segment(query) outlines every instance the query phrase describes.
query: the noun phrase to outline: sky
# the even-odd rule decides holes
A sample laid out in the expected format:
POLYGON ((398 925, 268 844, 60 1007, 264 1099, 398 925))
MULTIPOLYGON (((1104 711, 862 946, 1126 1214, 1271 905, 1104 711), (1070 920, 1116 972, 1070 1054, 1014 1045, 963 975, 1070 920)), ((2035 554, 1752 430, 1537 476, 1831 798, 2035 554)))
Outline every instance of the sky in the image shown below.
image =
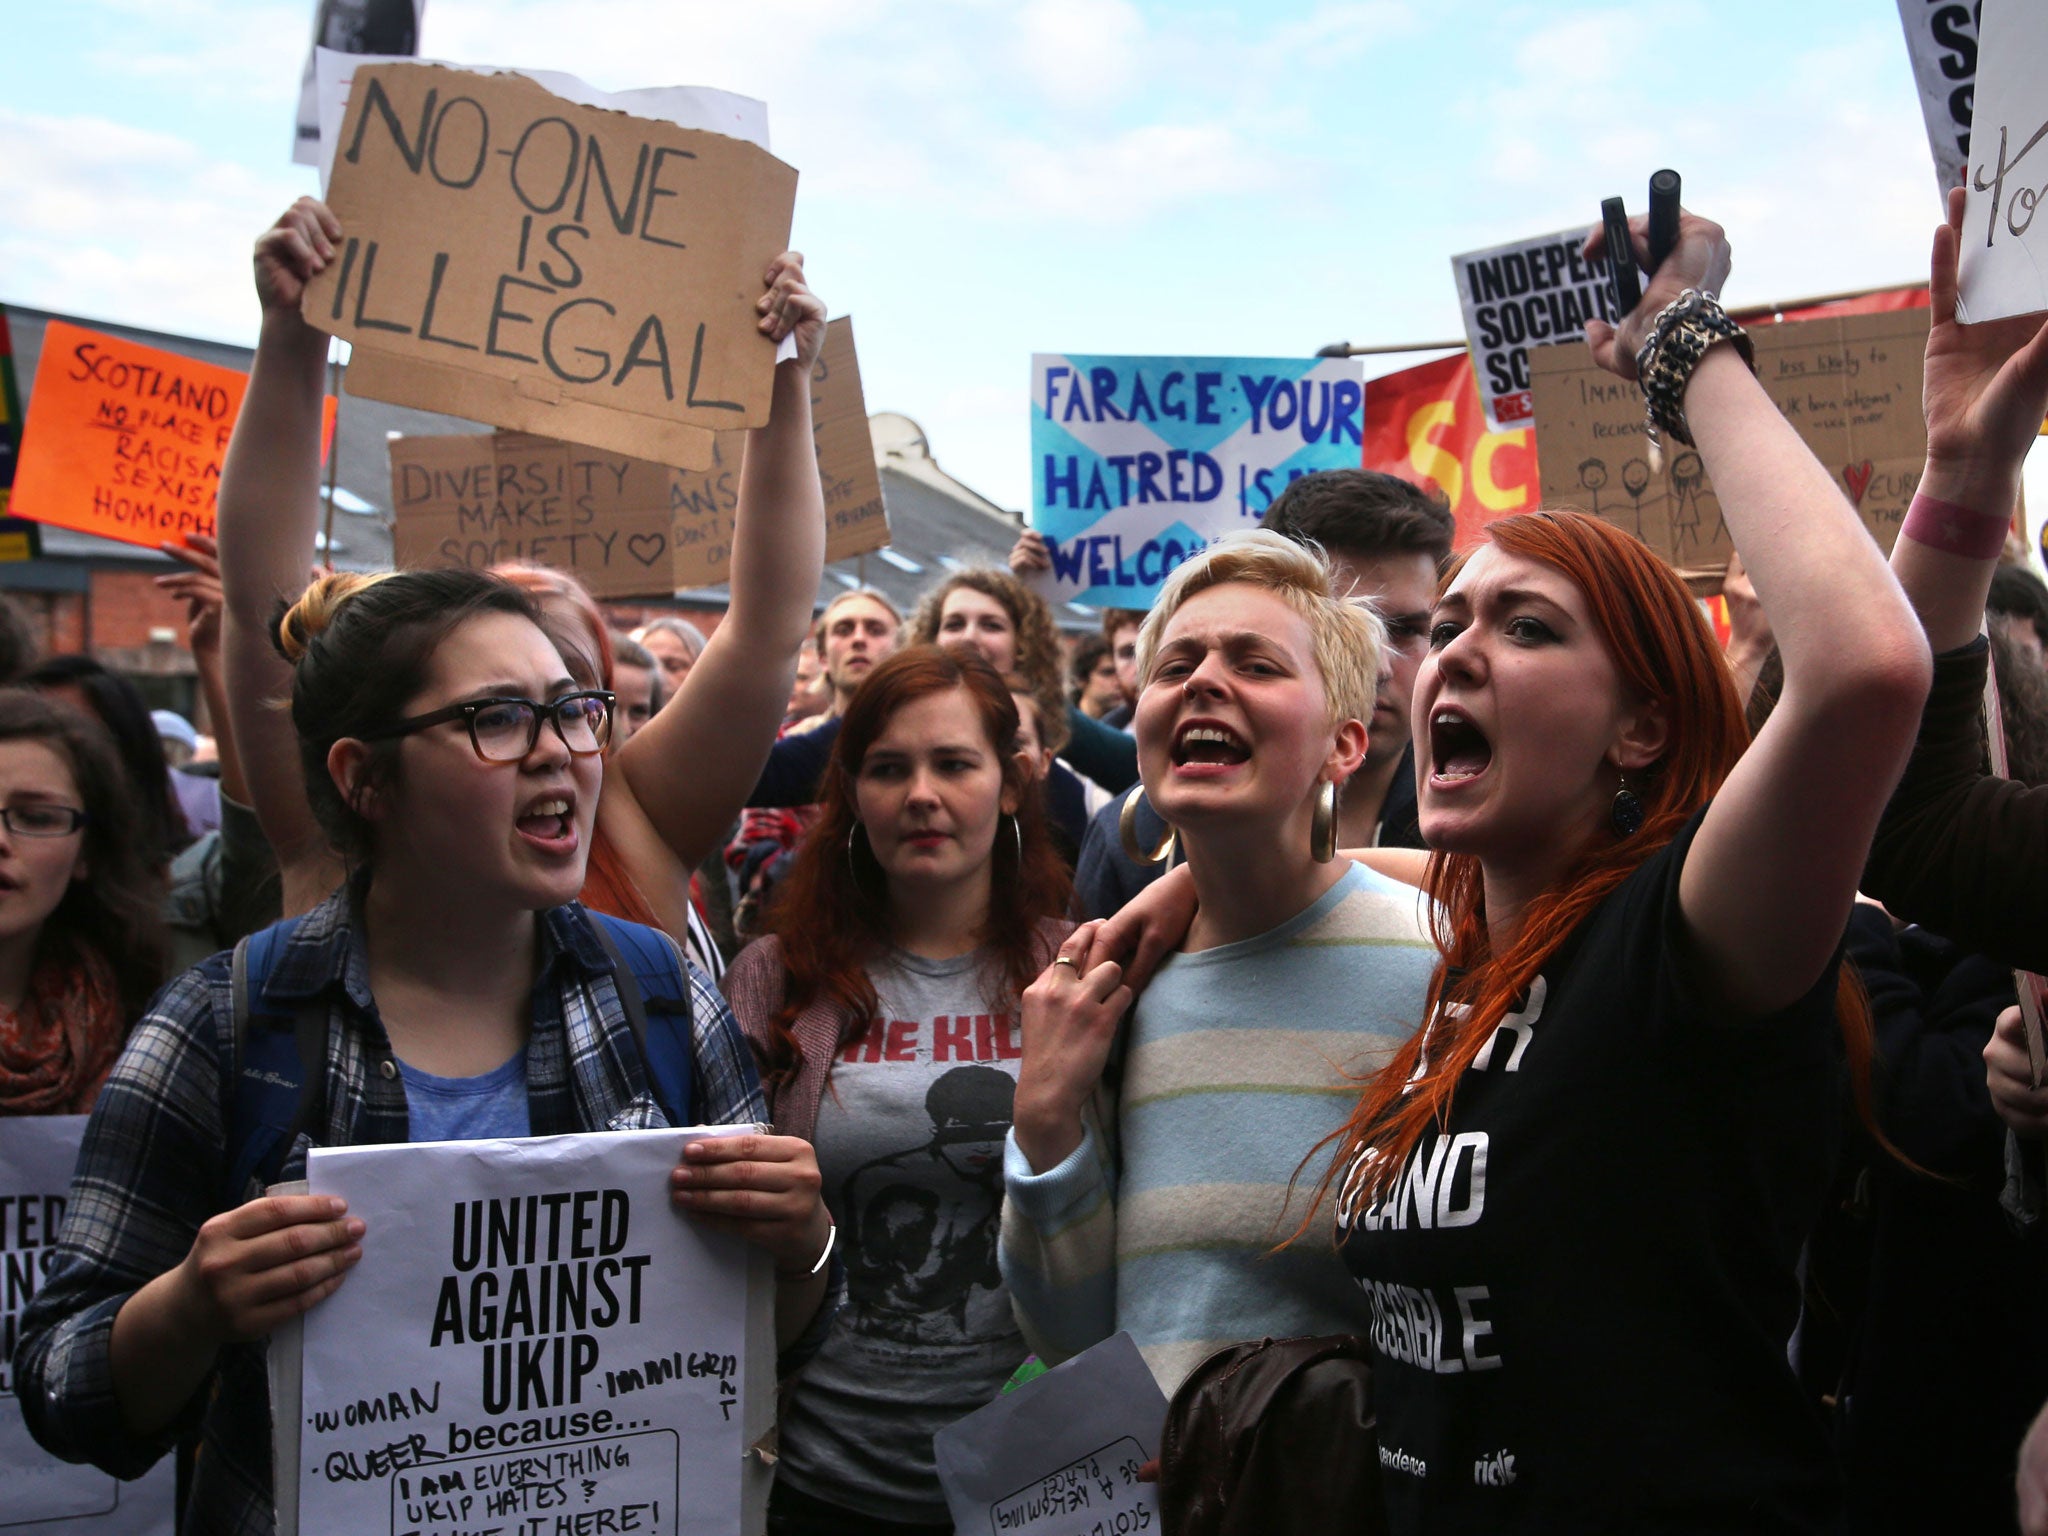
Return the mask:
MULTIPOLYGON (((1727 226, 1735 254, 1730 306, 1922 279, 1940 200, 1898 14, 1890 0, 1646 0, 1616 8, 1518 0, 1247 0, 1238 4, 1141 4, 1128 0, 725 0, 428 0, 421 51, 456 62, 561 68, 606 89, 675 84, 710 85, 765 99, 776 153, 801 172, 793 238, 830 309, 854 316, 869 410, 901 411, 921 424, 940 466, 1007 508, 1029 503, 1029 359, 1033 352, 1303 357, 1325 343, 1390 344, 1459 336, 1453 254, 1595 221, 1604 195, 1642 207, 1648 173, 1668 164, 1684 175, 1687 205, 1727 226)), ((0 62, 0 301, 247 344, 257 325, 247 254, 255 237, 317 178, 289 160, 294 106, 312 28, 313 0, 69 0, 11 7, 0 62)), ((1423 359, 1368 360, 1370 374, 1423 359)))

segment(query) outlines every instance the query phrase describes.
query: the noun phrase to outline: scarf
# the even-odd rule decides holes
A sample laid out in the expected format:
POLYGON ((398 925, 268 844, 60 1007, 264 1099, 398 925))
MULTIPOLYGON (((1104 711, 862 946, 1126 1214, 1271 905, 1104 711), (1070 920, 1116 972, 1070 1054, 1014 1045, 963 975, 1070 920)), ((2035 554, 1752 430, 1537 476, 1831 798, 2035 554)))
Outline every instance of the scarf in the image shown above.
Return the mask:
POLYGON ((22 1005, 17 1009, 0 1008, 0 1116, 88 1113, 125 1040, 127 1022, 110 967, 96 954, 67 948, 45 956, 35 969, 22 1005))

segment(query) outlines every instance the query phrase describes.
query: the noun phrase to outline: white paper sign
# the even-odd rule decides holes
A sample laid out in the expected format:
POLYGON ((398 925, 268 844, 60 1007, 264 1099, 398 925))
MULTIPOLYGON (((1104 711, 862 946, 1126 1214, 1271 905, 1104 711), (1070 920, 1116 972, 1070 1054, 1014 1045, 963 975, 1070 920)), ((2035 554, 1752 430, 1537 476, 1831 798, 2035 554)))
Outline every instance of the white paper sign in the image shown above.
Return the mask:
MULTIPOLYGON (((763 101, 706 87, 652 87, 605 93, 572 75, 552 70, 508 69, 503 72, 521 74, 569 101, 737 138, 769 150, 767 108, 763 101)), ((409 58, 355 54, 321 48, 315 50, 316 143, 310 163, 318 164, 323 195, 331 179, 332 166, 355 71, 362 66, 394 62, 413 62, 409 58)), ((498 73, 494 67, 424 61, 477 73, 498 73)))
POLYGON ((335 1294, 307 1315, 303 1337, 297 1525, 300 1536, 457 1536, 497 1529, 504 1536, 732 1536, 750 1525, 760 1468, 746 1454, 762 1402, 758 1332, 772 1305, 772 1272, 761 1252, 691 1219, 671 1204, 668 1177, 688 1139, 725 1130, 627 1132, 313 1151, 307 1173, 313 1192, 341 1195, 366 1224, 363 1259, 335 1294))
POLYGON ((2048 194, 2048 7, 2035 0, 1984 0, 1979 26, 1981 51, 1966 207, 1961 243, 1958 317, 1968 324, 2048 309, 2048 215, 2039 205, 2048 194))
POLYGON ((1921 103, 1941 195, 1962 184, 1969 156, 1973 89, 1978 64, 1977 23, 1972 5, 1958 0, 1897 0, 1921 103))
POLYGON ((1578 253, 1592 230, 1581 227, 1451 258, 1477 384, 1490 428, 1498 433, 1532 425, 1534 413, 1527 353, 1530 346, 1583 340, 1586 319, 1616 320, 1616 302, 1607 258, 1588 261, 1578 253))
POLYGON ((420 23, 425 0, 318 0, 312 42, 303 73, 294 139, 293 162, 323 167, 322 186, 325 182, 316 58, 324 50, 355 57, 410 58, 418 54, 420 23))
POLYGON ((1156 1485, 1137 1481, 1138 1468, 1157 1455, 1168 1404, 1128 1332, 1121 1332, 940 1431, 934 1438, 935 1462, 957 1531, 995 1536, 1131 1536, 1160 1530, 1156 1485))
POLYGON ((30 1437, 17 1403, 10 1365, 21 1315, 40 1284, 62 1222, 69 1187, 87 1118, 83 1116, 0 1117, 0 1462, 0 1532, 18 1536, 171 1536, 174 1516, 175 1462, 168 1456, 140 1480, 123 1483, 93 1467, 62 1462, 42 1450, 30 1437))

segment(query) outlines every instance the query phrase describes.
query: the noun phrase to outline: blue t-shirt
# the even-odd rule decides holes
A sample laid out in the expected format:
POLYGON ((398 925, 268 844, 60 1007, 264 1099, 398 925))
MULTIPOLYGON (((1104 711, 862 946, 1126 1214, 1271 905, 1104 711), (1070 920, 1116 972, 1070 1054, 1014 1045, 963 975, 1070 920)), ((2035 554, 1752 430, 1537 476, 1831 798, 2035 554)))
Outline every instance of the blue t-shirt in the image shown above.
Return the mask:
POLYGON ((524 1048, 499 1067, 478 1076, 455 1078, 436 1076, 399 1061, 406 1097, 411 1141, 424 1142, 520 1137, 530 1135, 526 1052, 524 1048))

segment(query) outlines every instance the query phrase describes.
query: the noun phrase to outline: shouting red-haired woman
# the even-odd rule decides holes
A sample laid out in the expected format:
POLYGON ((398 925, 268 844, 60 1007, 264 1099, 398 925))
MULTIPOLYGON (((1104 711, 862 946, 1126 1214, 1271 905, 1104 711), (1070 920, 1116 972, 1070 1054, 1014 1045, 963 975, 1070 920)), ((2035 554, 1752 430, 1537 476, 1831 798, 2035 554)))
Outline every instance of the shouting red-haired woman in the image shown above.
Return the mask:
POLYGON ((933 1432, 993 1398, 1026 1354, 996 1262, 1004 1156, 1020 1059, 1019 996, 1059 950, 1068 878, 1047 837, 1042 800, 1016 744, 1019 714, 1006 684, 977 654, 915 645, 877 666, 852 697, 825 776, 820 812, 771 911, 771 935, 742 953, 724 980, 734 1011, 761 1058, 771 1113, 780 1131, 814 1142, 846 1265, 848 1297, 818 1355, 798 1378, 782 1418, 779 1469, 768 1529, 777 1536, 952 1530, 933 1464, 933 1432))
POLYGON ((1778 708, 1750 746, 1729 674, 1699 611, 1673 573, 1632 537, 1577 513, 1502 519, 1443 586, 1414 699, 1421 814, 1442 952, 1426 1026, 1364 1092, 1333 1180, 1343 1251, 1370 1303, 1379 1447, 1394 1531, 1796 1531, 1835 1529, 1840 1497, 1828 1444, 1786 1361, 1800 1305, 1796 1265, 1829 1183, 1842 1046, 1858 1079, 1867 1079, 1870 1019, 1838 953, 1866 849, 1912 741, 1930 665, 1915 618, 1856 515, 1745 366, 1749 346, 1713 299, 1730 266, 1721 229, 1689 215, 1646 300, 1616 328, 1588 325, 1600 364, 1643 385, 1654 424, 1697 448, 1780 645, 1786 679, 1778 708))

